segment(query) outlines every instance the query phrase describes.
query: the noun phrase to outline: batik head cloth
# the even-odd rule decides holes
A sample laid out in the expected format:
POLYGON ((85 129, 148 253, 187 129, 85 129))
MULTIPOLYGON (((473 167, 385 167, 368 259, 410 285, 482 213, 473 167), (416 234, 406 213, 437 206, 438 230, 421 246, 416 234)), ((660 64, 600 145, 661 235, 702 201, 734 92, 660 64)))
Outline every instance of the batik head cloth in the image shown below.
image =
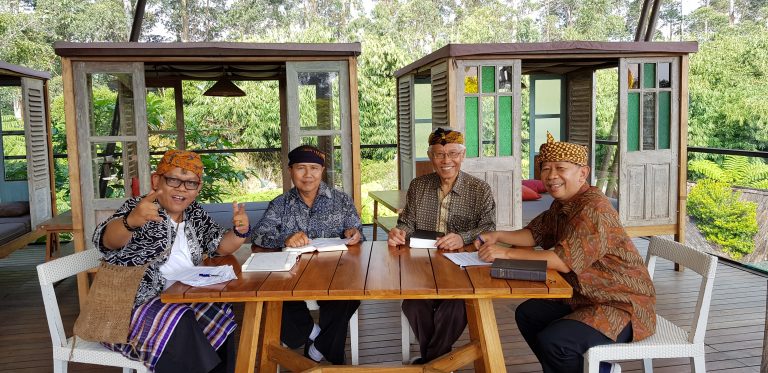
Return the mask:
POLYGON ((288 165, 290 166, 296 163, 315 163, 324 166, 325 154, 319 149, 315 147, 308 145, 302 145, 289 152, 288 157, 289 161, 288 165))
POLYGON ((444 145, 452 143, 460 144, 464 145, 464 137, 462 133, 457 131, 451 130, 449 129, 445 130, 441 128, 437 128, 434 132, 430 134, 428 141, 430 146, 439 144, 444 145))
POLYGON ((191 151, 179 150, 168 150, 163 156, 157 166, 156 173, 162 175, 172 170, 173 168, 178 167, 196 174, 198 178, 202 178, 203 170, 203 164, 199 155, 191 151))
POLYGON ((582 166, 587 166, 587 147, 573 143, 563 142, 556 142, 550 132, 547 132, 547 142, 541 145, 538 157, 538 167, 541 167, 542 162, 556 162, 567 161, 582 166))

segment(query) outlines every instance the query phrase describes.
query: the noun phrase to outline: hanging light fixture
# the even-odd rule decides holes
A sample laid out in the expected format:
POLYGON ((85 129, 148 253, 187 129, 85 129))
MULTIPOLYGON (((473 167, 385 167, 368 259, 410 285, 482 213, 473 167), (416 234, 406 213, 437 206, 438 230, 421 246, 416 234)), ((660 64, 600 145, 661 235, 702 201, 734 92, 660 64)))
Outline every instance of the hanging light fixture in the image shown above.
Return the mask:
POLYGON ((228 73, 225 71, 223 76, 212 86, 206 91, 203 94, 207 96, 232 97, 241 97, 246 95, 246 93, 230 80, 228 73))

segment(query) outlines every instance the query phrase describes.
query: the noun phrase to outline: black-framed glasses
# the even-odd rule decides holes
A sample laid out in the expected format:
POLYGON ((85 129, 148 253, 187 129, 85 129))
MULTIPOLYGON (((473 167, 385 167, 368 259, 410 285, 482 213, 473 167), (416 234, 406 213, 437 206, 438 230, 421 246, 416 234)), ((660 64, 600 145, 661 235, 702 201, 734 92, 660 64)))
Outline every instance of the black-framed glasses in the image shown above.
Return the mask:
POLYGON ((197 181, 191 180, 184 180, 163 175, 161 175, 164 179, 166 184, 171 187, 178 187, 183 184, 186 190, 197 190, 201 183, 197 181))

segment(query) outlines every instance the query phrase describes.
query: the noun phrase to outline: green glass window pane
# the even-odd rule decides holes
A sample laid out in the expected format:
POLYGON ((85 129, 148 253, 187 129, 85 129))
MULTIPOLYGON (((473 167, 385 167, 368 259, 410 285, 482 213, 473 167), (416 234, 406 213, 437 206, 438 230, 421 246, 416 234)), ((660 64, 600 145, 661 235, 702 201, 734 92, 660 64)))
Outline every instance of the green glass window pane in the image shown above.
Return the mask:
POLYGON ((498 156, 512 156, 512 116, 513 112, 512 105, 512 96, 499 96, 499 126, 498 130, 499 134, 499 143, 498 156))
POLYGON ((671 63, 658 63, 658 88, 672 88, 670 69, 671 71, 671 63))
POLYGON ((628 64, 628 77, 627 75, 628 83, 628 89, 639 89, 639 64, 628 64))
POLYGON ((476 66, 470 66, 464 68, 464 94, 474 94, 478 93, 478 72, 476 66))
POLYGON ((465 134, 466 156, 469 157, 478 157, 479 152, 478 145, 478 101, 478 97, 465 97, 465 134))
POLYGON ((482 152, 483 156, 490 157, 496 156, 496 138, 495 97, 491 96, 486 96, 481 98, 482 110, 482 120, 483 124, 482 129, 482 152))
POLYGON ((670 132, 671 110, 671 92, 660 92, 659 99, 658 137, 658 149, 670 149, 670 138, 671 134, 670 132))
POLYGON ((627 147, 628 151, 635 151, 639 150, 639 121, 640 99, 639 93, 629 93, 628 96, 627 125, 627 147))
POLYGON ((643 66, 643 88, 655 88, 656 78, 656 67, 654 63, 644 63, 643 66))
POLYGON ((495 66, 482 66, 482 93, 495 93, 495 66))
POLYGON ((656 92, 643 92, 643 150, 656 150, 656 92))

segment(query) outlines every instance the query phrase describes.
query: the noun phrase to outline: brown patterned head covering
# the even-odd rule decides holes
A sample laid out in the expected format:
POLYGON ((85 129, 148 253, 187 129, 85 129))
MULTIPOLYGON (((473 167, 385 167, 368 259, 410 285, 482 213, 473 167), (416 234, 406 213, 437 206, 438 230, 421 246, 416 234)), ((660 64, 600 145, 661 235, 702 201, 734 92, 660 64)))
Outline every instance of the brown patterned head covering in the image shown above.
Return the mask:
POLYGON ((190 171, 195 174, 200 178, 202 178, 203 170, 203 164, 199 155, 191 151, 179 150, 168 150, 163 156, 158 164, 155 173, 161 175, 167 173, 175 167, 178 167, 190 171))
POLYGON ((538 162, 537 167, 541 167, 542 162, 554 162, 567 161, 582 166, 587 166, 587 149, 585 146, 566 142, 556 142, 550 132, 547 132, 547 142, 541 145, 538 157, 538 162))
POLYGON ((288 158, 289 160, 288 165, 290 166, 296 163, 315 163, 324 166, 325 155, 326 154, 319 149, 313 146, 307 145, 301 145, 288 153, 288 158))
POLYGON ((464 137, 462 133, 457 131, 451 130, 449 129, 445 130, 441 128, 437 128, 434 132, 430 134, 428 141, 429 145, 438 145, 436 144, 445 145, 451 143, 464 144, 464 137))

